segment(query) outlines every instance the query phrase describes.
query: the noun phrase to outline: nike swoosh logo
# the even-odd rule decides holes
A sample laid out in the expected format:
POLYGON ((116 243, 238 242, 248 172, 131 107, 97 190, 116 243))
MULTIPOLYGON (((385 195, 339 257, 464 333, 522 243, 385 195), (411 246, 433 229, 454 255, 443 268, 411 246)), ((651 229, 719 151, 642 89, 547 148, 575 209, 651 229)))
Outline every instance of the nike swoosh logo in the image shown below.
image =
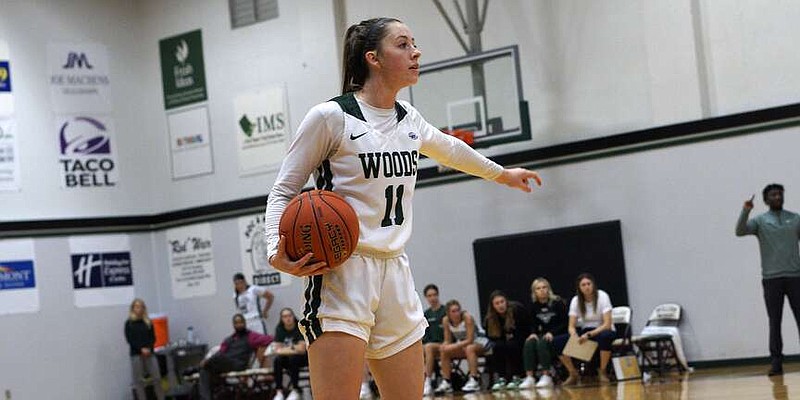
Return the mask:
POLYGON ((351 132, 350 137, 351 140, 355 140, 367 134, 370 131, 366 131, 358 135, 353 135, 351 132))

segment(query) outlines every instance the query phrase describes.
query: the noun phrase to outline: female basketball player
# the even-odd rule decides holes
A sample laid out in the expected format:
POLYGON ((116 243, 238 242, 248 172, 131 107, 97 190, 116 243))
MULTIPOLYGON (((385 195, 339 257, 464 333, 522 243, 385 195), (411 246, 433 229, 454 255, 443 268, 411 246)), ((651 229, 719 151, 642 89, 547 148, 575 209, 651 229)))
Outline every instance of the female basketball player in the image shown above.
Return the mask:
POLYGON ((423 154, 458 170, 528 192, 530 178, 541 186, 541 180, 535 172, 519 168, 506 169, 484 157, 459 140, 443 133, 425 121, 409 103, 395 100, 398 91, 417 82, 420 53, 410 29, 400 21, 392 18, 375 18, 350 26, 345 36, 343 95, 311 108, 299 127, 269 196, 266 212, 266 230, 269 248, 269 261, 276 269, 298 276, 306 276, 305 305, 301 327, 308 343, 312 390, 316 399, 354 399, 358 396, 365 356, 384 399, 420 399, 423 391, 423 357, 421 339, 427 325, 403 248, 411 232, 411 208, 419 156, 423 154), (285 251, 285 240, 279 237, 278 228, 280 217, 287 204, 301 189, 314 171, 318 189, 331 190, 343 196, 356 211, 360 225, 359 243, 352 256, 336 270, 330 270, 323 262, 306 265, 313 255, 308 254, 296 261, 290 260, 285 251))

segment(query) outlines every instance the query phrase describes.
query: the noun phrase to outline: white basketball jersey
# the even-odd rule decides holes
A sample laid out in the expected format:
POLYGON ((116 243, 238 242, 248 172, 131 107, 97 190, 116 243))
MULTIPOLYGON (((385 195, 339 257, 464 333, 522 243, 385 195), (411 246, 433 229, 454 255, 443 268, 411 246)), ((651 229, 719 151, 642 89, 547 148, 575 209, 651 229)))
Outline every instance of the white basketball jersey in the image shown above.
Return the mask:
POLYGON ((443 133, 425 121, 411 105, 405 102, 396 102, 394 109, 381 109, 370 106, 349 93, 312 108, 302 123, 284 161, 268 200, 266 226, 270 256, 276 251, 278 222, 286 205, 300 190, 313 170, 317 189, 332 190, 345 198, 358 214, 360 234, 357 251, 389 255, 401 253, 411 233, 412 201, 418 170, 418 162, 421 154, 432 157, 441 163, 487 179, 495 179, 502 171, 502 167, 484 157, 459 140, 443 133))

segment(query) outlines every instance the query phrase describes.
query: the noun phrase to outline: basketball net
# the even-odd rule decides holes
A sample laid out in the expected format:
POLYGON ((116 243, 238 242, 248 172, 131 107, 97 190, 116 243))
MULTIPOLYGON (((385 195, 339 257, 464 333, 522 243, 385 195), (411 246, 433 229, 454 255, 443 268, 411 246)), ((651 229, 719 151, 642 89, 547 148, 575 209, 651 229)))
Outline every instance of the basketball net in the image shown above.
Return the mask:
MULTIPOLYGON (((443 133, 450 135, 464 142, 472 148, 474 144, 474 132, 470 130, 462 129, 454 129, 451 131, 447 129, 442 129, 443 133)), ((454 170, 453 169, 439 164, 437 167, 438 172, 441 173, 454 170)))

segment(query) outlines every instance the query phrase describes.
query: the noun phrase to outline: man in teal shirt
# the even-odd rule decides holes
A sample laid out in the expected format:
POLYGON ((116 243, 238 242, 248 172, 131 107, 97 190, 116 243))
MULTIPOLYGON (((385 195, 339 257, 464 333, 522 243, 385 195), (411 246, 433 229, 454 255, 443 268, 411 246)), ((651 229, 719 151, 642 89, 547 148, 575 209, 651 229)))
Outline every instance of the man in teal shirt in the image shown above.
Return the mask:
POLYGON ((762 284, 769 322, 769 345, 771 361, 770 376, 782 374, 783 347, 781 329, 784 296, 787 296, 800 332, 800 278, 800 253, 798 249, 798 241, 800 237, 800 215, 783 209, 784 197, 784 187, 779 184, 770 184, 765 187, 762 194, 765 203, 770 209, 766 212, 748 220, 749 214, 753 208, 753 197, 745 202, 736 226, 736 236, 755 235, 759 241, 762 271, 762 284))

